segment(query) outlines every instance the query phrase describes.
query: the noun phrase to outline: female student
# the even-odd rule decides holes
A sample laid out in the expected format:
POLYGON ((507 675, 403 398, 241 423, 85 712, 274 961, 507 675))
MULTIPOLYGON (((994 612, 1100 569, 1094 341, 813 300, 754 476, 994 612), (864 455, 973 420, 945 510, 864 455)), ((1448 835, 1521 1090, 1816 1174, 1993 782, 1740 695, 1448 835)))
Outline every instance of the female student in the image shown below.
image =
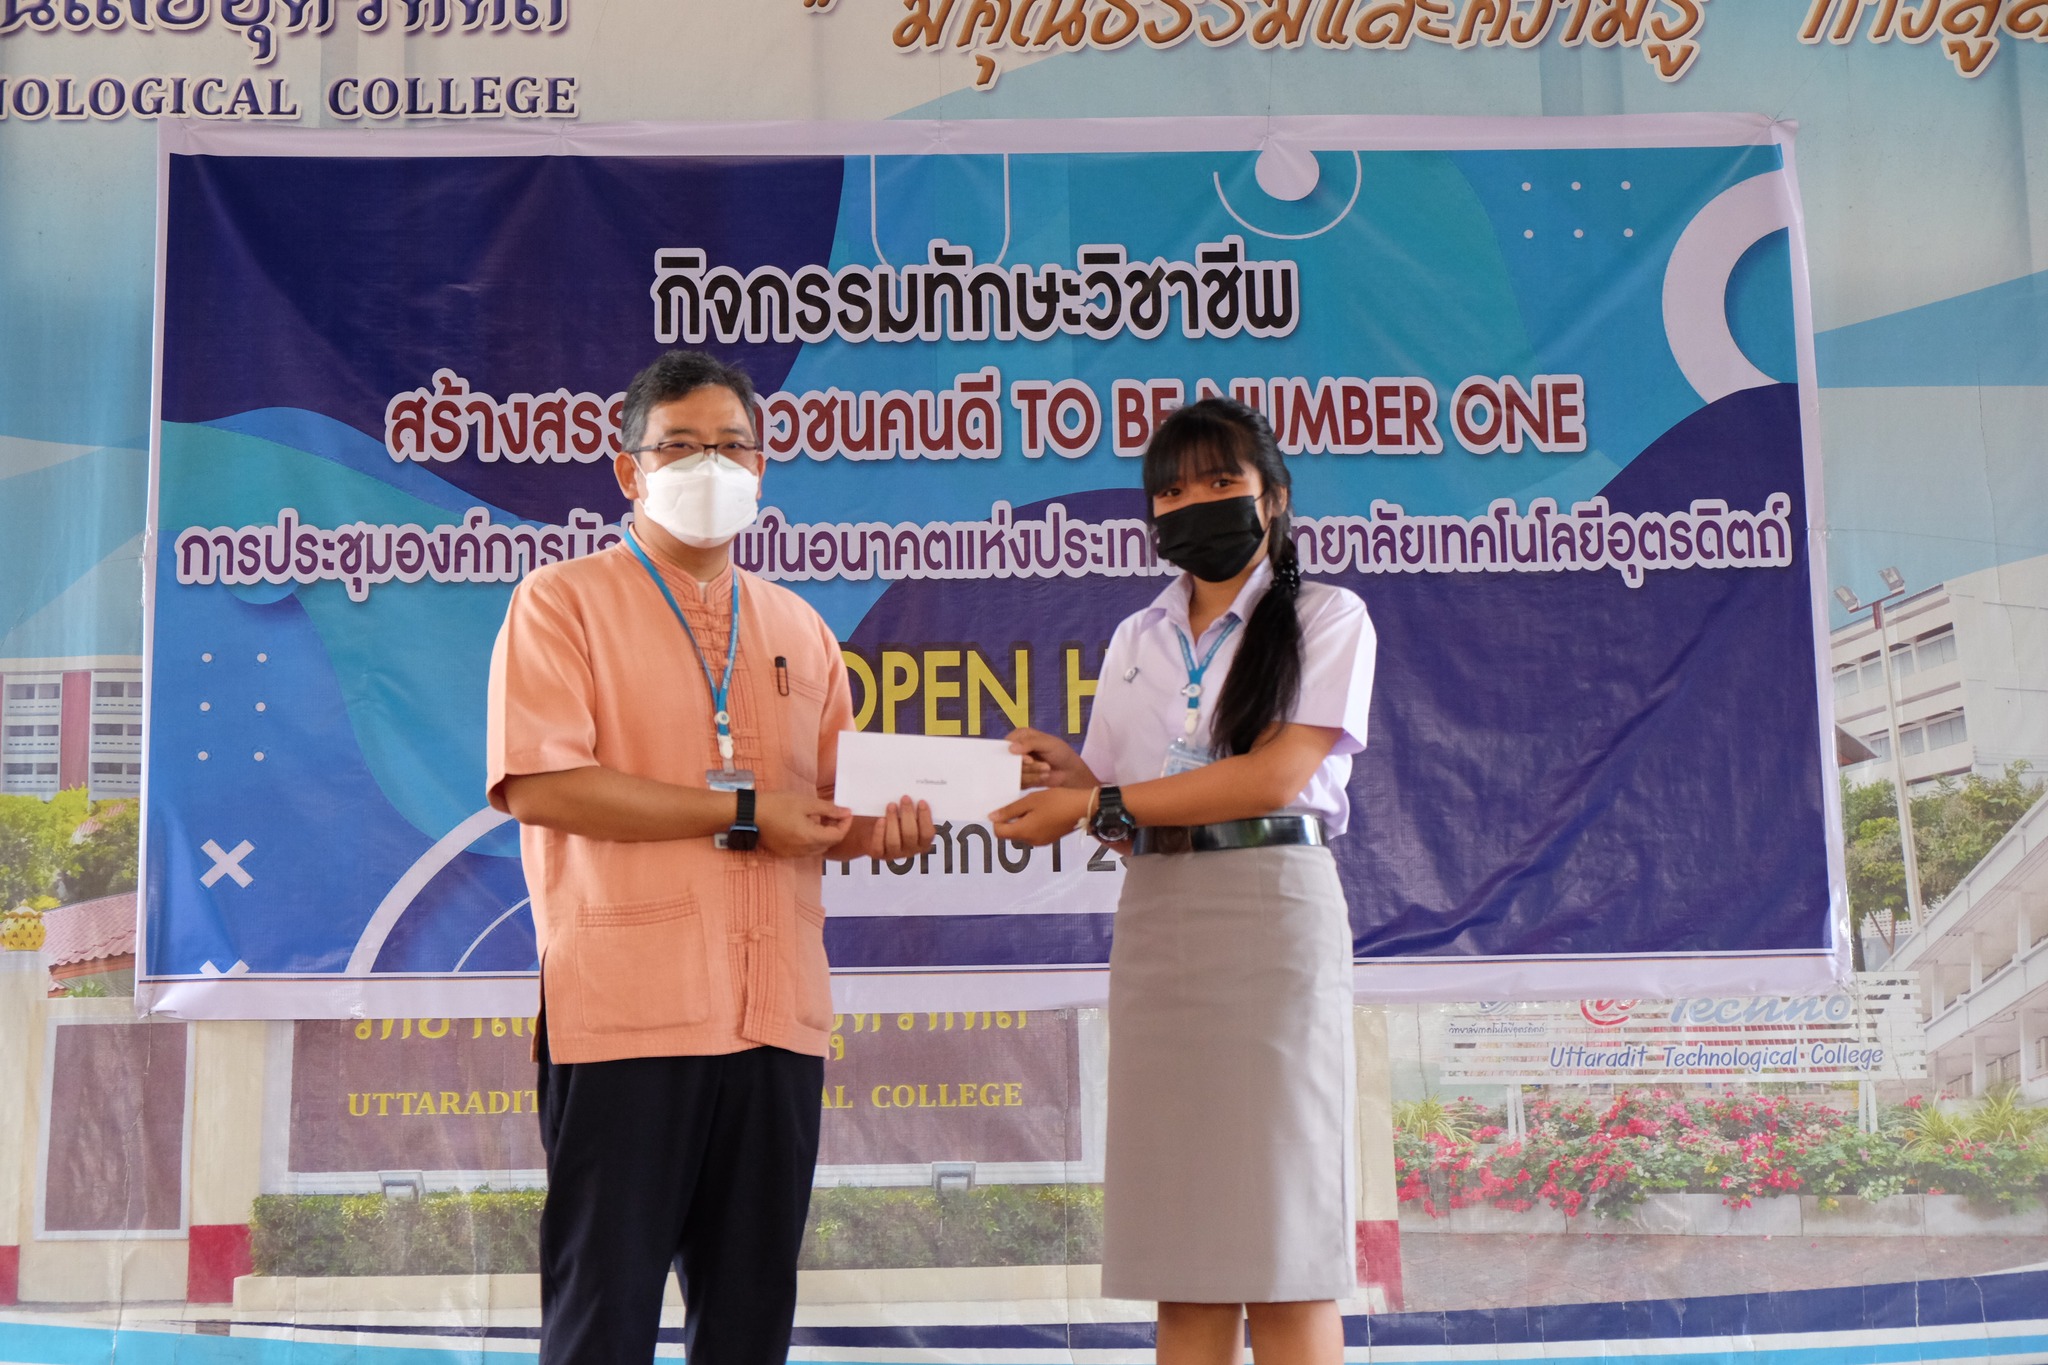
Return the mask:
POLYGON ((1158 1301, 1160 1365, 1234 1365, 1248 1320, 1257 1365, 1340 1365, 1344 1341, 1336 1301, 1355 1290, 1351 935, 1344 897, 1326 841, 1346 831, 1351 758, 1365 746, 1376 639, 1362 601, 1346 589, 1302 583, 1289 531, 1289 477, 1266 419, 1242 404, 1217 397, 1184 407, 1161 423, 1144 457, 1143 478, 1161 556, 1183 570, 1152 604, 1120 623, 1108 647, 1082 752, 1036 729, 1011 734, 1035 790, 995 814, 998 835, 1042 845, 1084 826, 1096 839, 1129 849, 1112 950, 1103 1294, 1158 1301))

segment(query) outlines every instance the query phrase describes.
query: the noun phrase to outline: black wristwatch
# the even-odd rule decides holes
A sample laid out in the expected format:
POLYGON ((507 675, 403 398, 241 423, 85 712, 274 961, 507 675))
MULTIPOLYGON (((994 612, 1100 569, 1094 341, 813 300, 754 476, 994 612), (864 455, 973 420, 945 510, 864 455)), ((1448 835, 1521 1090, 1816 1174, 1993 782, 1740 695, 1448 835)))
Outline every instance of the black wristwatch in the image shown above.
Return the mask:
POLYGON ((732 851, 750 851, 756 848, 759 838, 759 830, 756 820, 756 792, 751 788, 742 788, 736 791, 737 803, 734 823, 715 840, 717 846, 732 851))
POLYGON ((1096 808, 1087 823, 1088 833, 1100 842, 1107 844, 1118 843, 1130 839, 1136 831, 1136 825, 1123 805, 1120 787, 1106 784, 1098 789, 1096 808))

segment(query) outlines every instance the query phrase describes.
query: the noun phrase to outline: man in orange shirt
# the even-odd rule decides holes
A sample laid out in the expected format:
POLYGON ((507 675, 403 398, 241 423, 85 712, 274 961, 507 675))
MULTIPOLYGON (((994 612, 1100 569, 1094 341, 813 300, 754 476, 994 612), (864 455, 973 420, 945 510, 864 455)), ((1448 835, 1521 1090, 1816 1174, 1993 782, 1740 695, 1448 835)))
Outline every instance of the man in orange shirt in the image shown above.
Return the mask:
POLYGON ((754 519, 763 473, 747 375, 702 353, 669 351, 628 387, 615 472, 636 513, 625 544, 533 572, 515 591, 491 661, 488 799, 518 819, 541 960, 538 1105, 550 1183, 541 1226, 543 1363, 650 1361, 656 1345, 663 1285, 673 1260, 686 1298, 684 1343, 694 1365, 783 1365, 794 1317, 798 1252, 814 1173, 831 998, 823 941, 822 868, 824 858, 897 857, 929 847, 934 833, 928 806, 905 799, 877 820, 857 819, 831 801, 838 732, 853 727, 849 686, 836 638, 796 594, 737 569, 729 541, 754 519))

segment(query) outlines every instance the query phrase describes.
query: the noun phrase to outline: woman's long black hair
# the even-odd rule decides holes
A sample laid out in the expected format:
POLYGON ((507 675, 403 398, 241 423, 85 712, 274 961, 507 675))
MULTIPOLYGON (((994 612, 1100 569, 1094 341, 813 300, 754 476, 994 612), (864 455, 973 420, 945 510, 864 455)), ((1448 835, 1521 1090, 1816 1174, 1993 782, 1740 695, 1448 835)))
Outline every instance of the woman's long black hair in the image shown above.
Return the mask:
POLYGON ((1213 714, 1212 731, 1217 751, 1224 756, 1248 753, 1274 724, 1286 719, 1298 699, 1302 672, 1302 633, 1296 608, 1301 577, 1286 508, 1291 478, 1267 420, 1255 410, 1231 398, 1213 397, 1182 407, 1160 422, 1143 456, 1143 481, 1148 500, 1168 487, 1239 469, 1257 470, 1265 491, 1264 504, 1274 509, 1268 529, 1266 552, 1273 569, 1273 584, 1254 609, 1213 714))

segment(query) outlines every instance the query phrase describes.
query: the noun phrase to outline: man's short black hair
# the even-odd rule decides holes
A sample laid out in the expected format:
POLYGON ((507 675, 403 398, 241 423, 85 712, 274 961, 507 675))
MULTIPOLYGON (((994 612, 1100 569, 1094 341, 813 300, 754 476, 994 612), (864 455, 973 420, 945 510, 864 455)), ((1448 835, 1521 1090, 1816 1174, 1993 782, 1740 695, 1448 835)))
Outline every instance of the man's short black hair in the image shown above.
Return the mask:
POLYGON ((653 406, 681 399, 697 389, 718 385, 731 391, 747 410, 751 427, 755 392, 747 372, 702 351, 671 349, 659 357, 636 375, 626 390, 621 423, 622 446, 631 451, 644 442, 648 414, 653 406))

